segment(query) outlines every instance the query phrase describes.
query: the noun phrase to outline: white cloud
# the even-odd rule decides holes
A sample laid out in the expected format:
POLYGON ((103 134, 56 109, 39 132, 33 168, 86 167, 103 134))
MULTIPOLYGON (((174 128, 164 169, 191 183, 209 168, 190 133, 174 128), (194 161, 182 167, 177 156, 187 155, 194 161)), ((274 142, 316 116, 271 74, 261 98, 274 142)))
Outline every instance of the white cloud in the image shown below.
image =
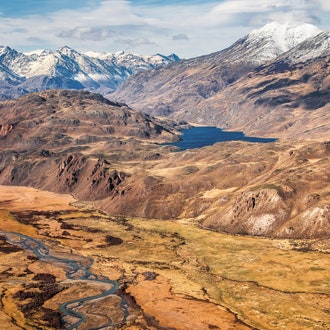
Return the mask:
POLYGON ((94 27, 84 26, 79 26, 72 29, 62 31, 56 34, 57 37, 62 38, 72 39, 87 40, 105 40, 112 37, 116 34, 112 27, 98 27, 92 26, 94 27))
POLYGON ((188 38, 187 34, 183 33, 179 33, 181 34, 177 34, 173 36, 172 35, 172 40, 189 40, 189 36, 188 38))
POLYGON ((321 6, 322 10, 329 11, 330 13, 330 1, 328 0, 316 0, 316 4, 317 3, 321 6))
POLYGON ((174 52, 183 57, 192 57, 223 49, 253 29, 260 27, 271 20, 308 22, 319 24, 321 28, 330 28, 330 0, 227 0, 216 3, 214 1, 183 5, 179 2, 160 5, 151 4, 145 5, 137 5, 134 1, 118 0, 102 0, 98 6, 82 8, 75 10, 62 10, 43 16, 33 16, 21 18, 10 18, 2 17, 0 24, 1 42, 19 50, 30 50, 34 48, 57 48, 65 44, 82 51, 92 50, 99 51, 113 52, 123 49, 137 53, 150 54, 158 53, 169 54, 174 52))

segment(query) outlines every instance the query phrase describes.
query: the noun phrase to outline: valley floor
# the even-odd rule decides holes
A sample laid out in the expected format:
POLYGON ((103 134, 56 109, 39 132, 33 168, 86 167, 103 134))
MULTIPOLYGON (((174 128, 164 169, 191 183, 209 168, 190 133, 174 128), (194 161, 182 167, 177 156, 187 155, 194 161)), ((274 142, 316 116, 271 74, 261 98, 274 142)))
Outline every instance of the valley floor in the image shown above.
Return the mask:
MULTIPOLYGON (((77 329, 99 328, 111 320, 125 320, 107 328, 136 329, 323 329, 330 328, 330 257, 330 240, 325 238, 316 240, 271 239, 243 236, 233 236, 202 229, 191 219, 171 220, 165 221, 123 217, 111 217, 88 204, 76 201, 71 195, 61 195, 25 187, 0 186, 0 227, 2 232, 16 232, 38 240, 48 247, 50 256, 74 259, 82 265, 88 260, 93 261, 91 272, 98 279, 109 278, 118 282, 119 288, 115 294, 91 301, 87 300, 72 308, 84 314, 84 321, 77 329), (122 318, 123 309, 117 300, 125 298, 128 315, 122 318)), ((2 234, 0 240, 0 286, 1 298, 0 321, 5 329, 44 329, 63 328, 64 324, 58 310, 63 303, 99 294, 106 289, 96 281, 82 281, 68 280, 65 268, 60 263, 36 257, 33 253, 11 244, 2 234)), ((65 325, 68 329, 77 321, 73 316, 65 316, 65 325)))

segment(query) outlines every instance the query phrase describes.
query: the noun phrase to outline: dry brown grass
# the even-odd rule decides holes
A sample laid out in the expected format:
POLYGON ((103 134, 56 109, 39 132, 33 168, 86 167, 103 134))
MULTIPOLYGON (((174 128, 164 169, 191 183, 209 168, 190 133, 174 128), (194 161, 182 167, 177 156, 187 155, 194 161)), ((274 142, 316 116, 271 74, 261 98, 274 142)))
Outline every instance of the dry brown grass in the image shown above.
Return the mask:
MULTIPOLYGON (((173 221, 148 220, 135 218, 110 217, 92 209, 68 209, 68 204, 62 203, 58 215, 50 213, 31 220, 31 225, 14 226, 15 219, 10 220, 12 228, 41 237, 41 228, 49 234, 42 239, 58 254, 62 256, 70 252, 94 259, 93 271, 98 274, 118 279, 128 286, 127 290, 134 298, 141 309, 131 308, 132 317, 125 328, 130 329, 157 328, 157 326, 172 327, 179 329, 206 329, 217 326, 226 329, 241 329, 250 327, 260 329, 324 329, 330 326, 329 308, 330 304, 330 279, 327 271, 330 267, 328 254, 315 251, 296 251, 307 244, 329 249, 329 240, 313 241, 274 240, 262 238, 232 236, 205 230, 197 227, 191 220, 173 221), (63 223, 67 224, 65 229, 70 235, 49 237, 56 226, 50 224, 54 222, 63 223), (123 242, 117 245, 107 244, 106 237, 119 237, 123 242), (154 273, 156 278, 148 279, 146 273, 154 273), (38 223, 39 229, 26 230, 38 223)), ((19 279, 19 283, 10 286, 3 269, 1 275, 1 289, 4 294, 2 314, 4 319, 11 317, 20 324, 26 323, 36 325, 37 320, 24 319, 21 314, 16 312, 18 303, 13 297, 14 293, 21 289, 21 281, 31 281, 32 276, 40 271, 40 262, 28 259, 25 252, 19 252, 23 257, 18 260, 12 252, 7 256, 1 255, 2 264, 12 268, 11 282, 19 279), (22 276, 27 266, 33 274, 22 276)), ((56 310, 61 303, 70 299, 97 293, 100 287, 81 283, 69 283, 65 280, 61 285, 67 288, 45 303, 45 307, 56 310)), ((99 321, 103 319, 101 310, 109 303, 105 300, 94 306, 92 314, 97 313, 99 321)), ((63 276, 54 265, 48 264, 44 269, 56 276, 58 281, 63 281, 63 276)), ((28 209, 40 208, 40 203, 29 203, 28 209)), ((41 193, 30 189, 28 193, 37 195, 41 193)), ((12 206, 7 203, 7 217, 12 206)), ((86 304, 82 309, 90 310, 90 305, 86 304)), ((25 208, 20 204, 20 212, 25 208)))

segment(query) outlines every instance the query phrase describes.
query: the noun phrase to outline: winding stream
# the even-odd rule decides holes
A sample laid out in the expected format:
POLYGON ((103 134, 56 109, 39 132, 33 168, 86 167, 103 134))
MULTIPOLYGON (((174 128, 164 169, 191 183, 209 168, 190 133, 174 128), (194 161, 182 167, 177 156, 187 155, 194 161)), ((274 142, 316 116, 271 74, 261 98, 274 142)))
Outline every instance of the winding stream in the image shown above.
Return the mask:
MULTIPOLYGON (((74 310, 80 307, 84 303, 98 300, 98 299, 113 295, 120 299, 120 308, 123 313, 123 317, 120 324, 125 322, 129 314, 128 311, 128 307, 125 299, 115 294, 118 288, 118 282, 105 278, 99 279, 97 275, 93 274, 90 269, 93 263, 93 259, 73 254, 66 254, 65 257, 57 255, 51 252, 49 248, 40 241, 25 235, 13 232, 0 232, 0 235, 5 236, 7 241, 12 244, 18 246, 27 251, 33 252, 38 259, 55 265, 65 270, 67 279, 72 280, 94 282, 99 282, 111 287, 111 288, 98 295, 78 299, 63 303, 60 307, 60 311, 62 315, 62 320, 64 321, 66 329, 70 330, 77 329, 86 321, 85 315, 74 310), (70 324, 64 319, 68 316, 79 320, 73 324, 70 324)), ((108 323, 93 329, 102 329, 111 326, 118 326, 119 324, 114 322, 108 318, 108 323)))

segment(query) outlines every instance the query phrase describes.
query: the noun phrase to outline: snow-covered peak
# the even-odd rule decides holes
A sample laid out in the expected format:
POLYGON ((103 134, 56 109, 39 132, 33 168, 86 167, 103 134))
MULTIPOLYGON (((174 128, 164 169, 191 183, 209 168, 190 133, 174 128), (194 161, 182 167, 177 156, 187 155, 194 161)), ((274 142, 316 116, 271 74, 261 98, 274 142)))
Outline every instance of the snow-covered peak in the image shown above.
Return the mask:
POLYGON ((257 40, 266 39, 275 44, 280 54, 294 47, 303 41, 308 38, 317 35, 322 31, 319 28, 311 24, 305 23, 301 24, 287 23, 281 24, 277 22, 272 22, 267 24, 263 27, 257 30, 252 31, 248 36, 248 40, 257 40))
POLYGON ((9 57, 13 57, 13 58, 17 56, 19 54, 16 50, 11 48, 7 46, 0 46, 0 56, 5 57, 5 56, 9 57))
POLYGON ((27 56, 36 55, 40 56, 42 54, 46 52, 49 52, 45 49, 35 49, 37 50, 33 50, 28 52, 24 52, 25 55, 27 56))
POLYGON ((79 54, 78 52, 71 48, 67 46, 62 46, 64 47, 60 47, 57 49, 57 53, 58 51, 59 53, 70 57, 76 55, 74 54, 79 54))
POLYGON ((277 22, 272 22, 257 30, 255 30, 243 38, 239 40, 225 51, 227 53, 226 57, 231 61, 242 61, 251 62, 257 65, 263 64, 274 59, 285 52, 296 46, 307 38, 315 36, 321 32, 321 30, 315 26, 307 23, 301 24, 293 24, 289 23, 281 24, 277 22))
POLYGON ((59 79, 66 82, 68 81, 70 86, 76 86, 77 81, 79 84, 79 88, 84 87, 91 90, 103 93, 108 93, 114 90, 125 80, 131 75, 136 72, 162 66, 172 62, 177 59, 159 55, 155 57, 151 56, 142 56, 124 52, 112 53, 99 53, 95 52, 81 53, 67 46, 60 47, 55 50, 45 50, 43 49, 22 53, 8 47, 0 46, 0 81, 4 81, 16 83, 31 78, 44 76, 59 79))
POLYGON ((131 74, 135 73, 142 70, 147 70, 152 69, 158 67, 164 66, 173 62, 176 62, 180 60, 177 55, 173 54, 166 56, 160 54, 152 55, 146 55, 134 54, 130 52, 120 51, 113 53, 100 53, 92 51, 84 52, 84 55, 102 60, 109 64, 115 65, 127 68, 131 74))

